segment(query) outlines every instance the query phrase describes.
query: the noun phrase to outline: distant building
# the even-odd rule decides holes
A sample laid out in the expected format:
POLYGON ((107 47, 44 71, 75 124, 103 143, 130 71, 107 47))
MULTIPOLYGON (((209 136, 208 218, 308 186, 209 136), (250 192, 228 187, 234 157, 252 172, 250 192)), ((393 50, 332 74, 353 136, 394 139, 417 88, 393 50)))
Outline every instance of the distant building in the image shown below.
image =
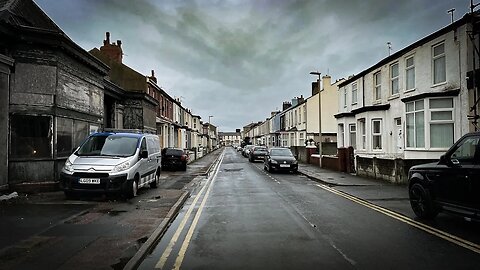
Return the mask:
POLYGON ((218 132, 218 136, 220 145, 226 146, 239 145, 240 145, 242 140, 240 132, 218 132))

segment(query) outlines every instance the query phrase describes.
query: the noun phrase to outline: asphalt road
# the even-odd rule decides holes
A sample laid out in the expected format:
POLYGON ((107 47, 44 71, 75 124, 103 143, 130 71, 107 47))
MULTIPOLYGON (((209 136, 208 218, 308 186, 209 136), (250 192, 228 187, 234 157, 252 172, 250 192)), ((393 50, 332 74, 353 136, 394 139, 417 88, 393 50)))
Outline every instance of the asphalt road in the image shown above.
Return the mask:
POLYGON ((480 249, 427 226, 423 227, 414 222, 380 207, 352 198, 336 189, 318 183, 298 174, 271 174, 264 171, 262 163, 251 163, 231 148, 226 148, 218 171, 199 185, 172 225, 152 252, 143 262, 138 269, 367 269, 477 269, 480 264, 480 249))

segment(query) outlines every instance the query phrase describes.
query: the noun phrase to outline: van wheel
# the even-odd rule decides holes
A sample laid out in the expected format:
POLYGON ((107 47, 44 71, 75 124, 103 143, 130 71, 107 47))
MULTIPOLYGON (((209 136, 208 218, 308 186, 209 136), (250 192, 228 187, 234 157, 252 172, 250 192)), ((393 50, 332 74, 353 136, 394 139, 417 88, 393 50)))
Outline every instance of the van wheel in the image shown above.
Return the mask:
POLYGON ((155 179, 151 184, 150 182, 150 187, 153 188, 157 188, 159 184, 159 181, 161 180, 159 180, 161 172, 160 173, 160 168, 157 168, 157 170, 155 174, 155 179))
POLYGON ((416 183, 411 186, 409 192, 410 202, 412 209, 416 215, 418 217, 422 219, 432 219, 436 217, 438 213, 438 211, 435 206, 433 202, 427 189, 425 189, 420 183, 416 183))
POLYGON ((127 183, 126 197, 129 199, 137 196, 138 186, 138 176, 136 176, 134 180, 133 180, 129 183, 127 183))

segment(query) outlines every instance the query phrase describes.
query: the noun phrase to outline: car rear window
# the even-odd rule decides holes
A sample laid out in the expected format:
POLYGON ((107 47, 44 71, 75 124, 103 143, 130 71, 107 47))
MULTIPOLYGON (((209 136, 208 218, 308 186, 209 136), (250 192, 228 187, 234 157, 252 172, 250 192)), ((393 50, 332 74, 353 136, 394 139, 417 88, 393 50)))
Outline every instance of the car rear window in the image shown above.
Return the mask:
POLYGON ((183 150, 177 149, 165 149, 164 153, 166 154, 164 155, 172 155, 179 156, 183 155, 183 150))

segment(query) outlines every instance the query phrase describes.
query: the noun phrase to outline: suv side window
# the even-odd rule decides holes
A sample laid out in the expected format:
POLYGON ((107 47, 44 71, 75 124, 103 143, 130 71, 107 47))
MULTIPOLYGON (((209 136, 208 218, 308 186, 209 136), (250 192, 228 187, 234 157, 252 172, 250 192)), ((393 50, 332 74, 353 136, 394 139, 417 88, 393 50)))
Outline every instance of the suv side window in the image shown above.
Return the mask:
POLYGON ((454 159, 458 160, 461 164, 480 164, 480 153, 479 146, 480 136, 471 136, 473 137, 468 137, 463 140, 460 144, 458 144, 457 148, 452 154, 451 158, 454 159))

